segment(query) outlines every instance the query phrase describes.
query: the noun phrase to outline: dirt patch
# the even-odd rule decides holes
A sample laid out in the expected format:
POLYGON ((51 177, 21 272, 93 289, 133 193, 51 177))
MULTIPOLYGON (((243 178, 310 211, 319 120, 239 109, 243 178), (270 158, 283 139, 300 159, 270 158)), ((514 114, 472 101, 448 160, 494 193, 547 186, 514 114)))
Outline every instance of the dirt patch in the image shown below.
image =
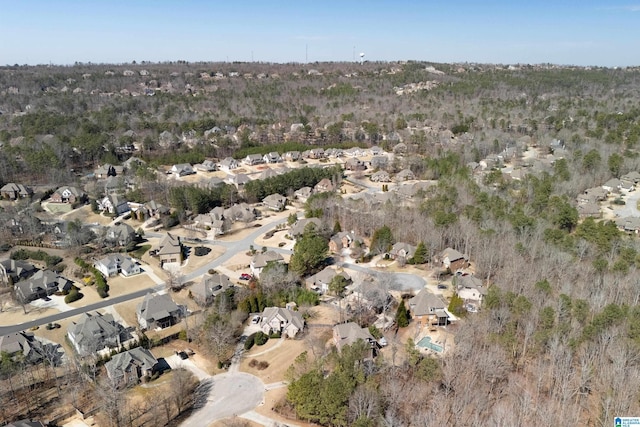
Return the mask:
POLYGON ((248 352, 243 357, 240 367, 240 371, 247 372, 258 377, 266 384, 274 383, 285 380, 285 373, 298 355, 307 350, 306 345, 304 340, 292 340, 282 338, 278 339, 270 339, 268 343, 263 346, 255 346, 248 352), (250 367, 249 364, 252 359, 256 359, 259 361, 265 361, 270 365, 267 369, 260 370, 255 367, 250 367), (280 340, 285 340, 282 342, 277 342, 280 340))

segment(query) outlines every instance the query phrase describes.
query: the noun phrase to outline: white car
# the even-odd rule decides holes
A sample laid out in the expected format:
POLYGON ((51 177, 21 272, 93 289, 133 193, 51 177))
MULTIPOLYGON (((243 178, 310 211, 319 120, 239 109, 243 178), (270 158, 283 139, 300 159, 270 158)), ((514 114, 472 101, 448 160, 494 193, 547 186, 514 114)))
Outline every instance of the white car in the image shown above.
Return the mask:
POLYGON ((252 318, 251 323, 254 324, 258 324, 260 321, 261 317, 258 315, 256 315, 252 318))

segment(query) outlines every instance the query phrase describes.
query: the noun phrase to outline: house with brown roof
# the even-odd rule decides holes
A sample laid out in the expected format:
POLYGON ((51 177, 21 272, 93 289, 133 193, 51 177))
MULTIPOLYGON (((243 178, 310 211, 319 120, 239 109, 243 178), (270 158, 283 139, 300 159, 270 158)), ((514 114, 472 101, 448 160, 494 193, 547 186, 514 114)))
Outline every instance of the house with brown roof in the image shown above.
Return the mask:
POLYGON ((315 291, 319 293, 325 293, 329 292, 329 286, 334 277, 339 275, 341 276, 350 283, 351 282, 351 278, 347 272, 343 271, 339 271, 329 266, 319 272, 305 279, 305 283, 308 288, 315 291))
POLYGON ((352 232, 344 231, 336 234, 330 238, 329 243, 329 250, 333 253, 339 254, 343 249, 355 247, 356 245, 363 246, 364 244, 364 240, 352 232))
POLYGON ((317 218, 304 218, 302 219, 298 219, 291 227, 287 234, 291 237, 296 238, 300 236, 304 233, 305 229, 309 224, 313 224, 317 231, 322 225, 321 219, 317 218))
POLYGON ((314 190, 315 193, 326 192, 335 191, 336 188, 330 179, 326 178, 324 178, 315 185, 314 190))
POLYGON ((25 198, 30 196, 34 193, 30 188, 25 186, 21 184, 11 183, 6 183, 0 190, 0 196, 5 199, 13 200, 17 200, 21 198, 25 198))
POLYGON ((416 251, 416 247, 407 243, 403 242, 396 242, 392 247, 389 253, 389 258, 396 260, 402 260, 407 261, 412 258, 416 251))
POLYGON ((472 275, 463 275, 454 277, 453 284, 456 288, 457 294, 461 298, 467 303, 471 303, 477 305, 481 305, 484 298, 487 294, 488 290, 483 284, 482 280, 472 275))

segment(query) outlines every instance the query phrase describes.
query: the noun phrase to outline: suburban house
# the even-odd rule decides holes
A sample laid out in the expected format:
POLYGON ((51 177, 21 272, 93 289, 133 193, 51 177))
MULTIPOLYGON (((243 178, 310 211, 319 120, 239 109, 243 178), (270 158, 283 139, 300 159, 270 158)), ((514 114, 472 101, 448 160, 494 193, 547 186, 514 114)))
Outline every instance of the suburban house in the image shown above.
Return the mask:
POLYGON ((127 277, 141 273, 140 266, 131 258, 122 254, 110 254, 94 262, 93 266, 106 277, 110 277, 118 275, 120 273, 127 277))
POLYGON ((232 157, 228 157, 224 159, 219 163, 219 169, 223 170, 230 171, 239 167, 238 161, 232 157))
POLYGON ((373 156, 370 161, 371 168, 375 170, 376 169, 380 169, 385 168, 388 166, 389 160, 387 156, 373 156))
POLYGON ((393 150, 394 154, 403 154, 407 152, 407 145, 404 143, 401 142, 395 145, 394 144, 393 150))
POLYGON ((635 186, 640 183, 640 173, 636 171, 632 171, 620 177, 620 179, 624 184, 635 186))
POLYGON ((230 221, 226 221, 224 214, 224 208, 218 207, 213 209, 213 210, 206 214, 201 214, 197 215, 194 219, 194 225, 199 228, 203 228, 212 230, 215 235, 221 235, 230 228, 230 221))
POLYGON ((351 147, 351 148, 344 150, 344 152, 345 156, 350 157, 355 157, 362 156, 366 154, 363 149, 362 149, 358 147, 351 147))
POLYGON ((35 364, 43 360, 44 350, 44 344, 36 339, 33 333, 24 331, 16 332, 4 336, 0 336, 0 353, 6 353, 9 357, 24 360, 25 362, 35 364))
POLYGON ((336 188, 330 179, 326 178, 324 178, 314 186, 314 192, 316 193, 334 191, 335 191, 336 188))
POLYGON ((103 185, 105 195, 116 194, 123 194, 127 191, 136 189, 135 181, 130 180, 123 176, 110 176, 104 180, 103 185))
POLYGON ((147 211, 149 217, 159 218, 163 215, 167 215, 170 213, 170 209, 162 204, 158 203, 154 200, 151 200, 144 205, 147 211))
POLYGON ((342 249, 355 247, 356 246, 364 246, 364 240, 360 237, 356 236, 353 232, 342 231, 331 237, 329 241, 329 250, 333 253, 340 253, 342 249))
POLYGON ((283 256, 273 250, 269 250, 269 251, 262 253, 255 254, 250 263, 250 268, 252 273, 255 277, 259 277, 263 269, 270 263, 283 263, 284 261, 283 256))
POLYGON ((298 333, 304 329, 304 321, 300 313, 286 308, 274 307, 266 307, 261 315, 260 328, 265 334, 278 333, 290 338, 294 338, 298 333))
POLYGON ((184 163, 182 164, 174 164, 170 170, 171 173, 177 177, 180 177, 195 174, 196 172, 190 163, 184 163))
POLYGON ((335 269, 329 266, 319 272, 305 279, 305 282, 308 288, 317 292, 321 293, 325 293, 329 292, 329 286, 334 277, 340 275, 349 282, 351 282, 351 278, 347 272, 343 271, 339 272, 335 269))
POLYGON ((577 197, 578 203, 594 203, 604 201, 606 200, 608 195, 608 191, 601 187, 588 188, 583 194, 582 194, 577 197))
POLYGON ((411 200, 422 192, 422 193, 426 192, 429 188, 433 186, 433 182, 422 181, 418 181, 420 182, 408 183, 399 185, 394 189, 394 193, 400 197, 404 199, 411 200))
POLYGON ((599 205, 594 202, 589 202, 583 203, 578 204, 577 209, 580 218, 591 217, 598 218, 602 216, 602 212, 599 205))
POLYGON ((291 227, 288 233, 290 237, 296 238, 300 236, 304 233, 305 229, 309 224, 313 224, 316 230, 319 230, 322 224, 321 220, 318 218, 304 218, 296 221, 291 227))
POLYGON ((142 377, 151 377, 157 369, 158 361, 149 350, 141 347, 137 347, 130 350, 115 355, 105 365, 108 377, 119 387, 125 387, 137 384, 142 377))
POLYGON ((14 284, 16 295, 22 302, 30 302, 53 294, 57 292, 67 292, 71 290, 73 283, 67 279, 50 270, 40 270, 24 281, 18 282, 14 284))
POLYGON ((15 200, 28 197, 33 194, 32 190, 28 187, 21 184, 11 183, 6 183, 0 190, 0 196, 5 199, 15 200))
POLYGON ((352 157, 352 158, 347 159, 345 163, 345 168, 346 170, 355 171, 362 171, 366 169, 366 167, 365 163, 356 157, 352 157))
POLYGON ((299 151, 288 151, 290 152, 286 152, 284 155, 285 160, 291 162, 297 161, 300 159, 301 155, 299 151))
POLYGON ((107 228, 105 235, 105 241, 111 244, 118 246, 126 246, 132 242, 136 241, 137 235, 134 229, 129 225, 125 223, 119 222, 114 225, 107 228))
POLYGON ((391 259, 408 261, 415 253, 416 247, 407 243, 401 242, 396 242, 392 247, 389 253, 389 256, 391 259))
POLYGON ((263 157, 263 162, 271 164, 284 162, 282 158, 278 152, 272 152, 265 154, 263 157))
POLYGON ((119 348, 122 344, 126 331, 123 326, 116 322, 111 314, 102 315, 101 313, 97 312, 93 314, 87 313, 82 314, 77 323, 73 323, 68 329, 68 338, 80 356, 94 354, 106 348, 119 348))
POLYGON ((359 307, 363 307, 367 309, 373 309, 379 312, 393 300, 393 299, 386 284, 384 284, 374 276, 369 276, 362 279, 347 286, 348 295, 345 298, 347 304, 346 308, 349 313, 359 307))
POLYGON ((270 168, 267 168, 261 172, 257 177, 256 179, 261 180, 272 178, 278 176, 278 173, 274 170, 270 168))
POLYGON ((38 269, 30 263, 20 260, 7 259, 7 260, 0 261, 0 282, 8 284, 10 279, 13 283, 26 279, 36 273, 38 269))
POLYGON ((621 189, 622 186, 622 182, 618 179, 614 178, 609 180, 605 183, 602 186, 603 189, 609 192, 616 192, 621 189))
POLYGON ((362 340, 369 348, 363 359, 367 360, 373 359, 376 356, 378 347, 376 341, 367 328, 363 328, 354 322, 336 324, 333 328, 333 340, 339 352, 346 346, 350 346, 360 340, 362 340))
POLYGON ((638 234, 640 231, 640 218, 636 217, 624 217, 622 218, 616 218, 615 222, 618 229, 629 234, 638 234))
POLYGON ((210 160, 204 160, 202 163, 194 165, 194 168, 198 171, 206 172, 210 172, 214 171, 218 168, 217 167, 216 163, 210 160))
POLYGON ((483 284, 482 280, 472 275, 454 276, 453 283, 457 290, 458 296, 463 299, 467 303, 472 303, 480 306, 487 293, 487 289, 483 284))
POLYGON ((269 209, 275 211, 280 211, 284 210, 286 205, 287 199, 286 197, 276 193, 277 194, 272 194, 264 198, 262 202, 269 209))
POLYGON ((213 274, 205 274, 200 282, 198 282, 191 286, 190 290, 194 300, 201 306, 207 306, 214 302, 214 301, 217 296, 233 286, 233 285, 228 276, 216 272, 213 274))
POLYGON ((157 294, 147 293, 142 302, 138 305, 136 310, 138 322, 142 329, 161 329, 172 326, 180 321, 184 315, 184 308, 177 305, 171 298, 169 294, 157 294))
POLYGON ((250 166, 264 163, 264 160, 262 155, 258 154, 249 154, 243 159, 243 163, 250 166))
POLYGON ((440 257, 443 267, 448 268, 452 273, 460 269, 465 268, 469 265, 468 257, 457 251, 451 248, 447 248, 441 253, 440 257))
POLYGON ((306 202, 309 197, 313 194, 313 189, 310 187, 306 186, 296 190, 294 194, 296 198, 302 202, 306 202))
POLYGON ((86 199, 86 194, 81 190, 76 187, 70 186, 59 187, 51 196, 49 200, 53 203, 67 203, 72 204, 82 202, 86 199))
POLYGON ((105 164, 101 166, 94 170, 94 174, 95 178, 102 179, 106 178, 110 176, 115 176, 122 175, 124 171, 124 166, 116 166, 109 164, 105 164))
POLYGON ((409 309, 414 320, 422 326, 441 325, 446 325, 448 321, 448 315, 445 309, 446 305, 439 297, 430 292, 425 287, 417 293, 418 294, 409 300, 409 309))
POLYGON ((413 172, 409 169, 404 169, 397 173, 395 177, 395 181, 399 182, 403 181, 414 180, 415 176, 413 172))
POLYGON ((179 237, 173 235, 169 233, 160 241, 157 254, 162 264, 169 263, 181 263, 183 259, 182 256, 182 245, 179 237))
POLYGON ((224 217, 234 222, 240 221, 246 223, 250 222, 256 219, 256 210, 250 205, 246 203, 239 203, 241 204, 236 204, 224 210, 224 217))
POLYGON ((111 194, 98 201, 98 209, 102 211, 106 211, 111 214, 120 215, 131 210, 125 197, 115 194, 111 194))
POLYGON ((313 149, 309 150, 309 157, 313 159, 320 159, 325 157, 325 153, 323 148, 315 148, 317 149, 313 149))
POLYGON ((381 170, 376 172, 371 175, 370 180, 373 182, 390 182, 391 180, 389 173, 383 170, 381 170))
POLYGON ((233 175, 228 175, 225 179, 226 182, 239 188, 251 181, 251 180, 248 175, 244 174, 235 174, 233 175))

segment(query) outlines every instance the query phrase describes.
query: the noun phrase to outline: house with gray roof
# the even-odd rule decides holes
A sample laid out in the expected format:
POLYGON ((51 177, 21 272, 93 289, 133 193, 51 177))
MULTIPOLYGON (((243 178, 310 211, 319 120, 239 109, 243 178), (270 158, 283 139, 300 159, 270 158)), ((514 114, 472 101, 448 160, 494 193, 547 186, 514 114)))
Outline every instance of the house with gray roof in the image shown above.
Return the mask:
POLYGON ((191 286, 190 291, 194 299, 199 305, 204 306, 210 305, 218 295, 233 287, 233 285, 228 276, 216 272, 213 274, 206 273, 200 282, 198 282, 191 286))
POLYGON ((250 222, 256 219, 256 212, 255 208, 250 205, 246 203, 242 203, 236 204, 224 210, 224 217, 231 220, 233 223, 238 221, 246 223, 250 222))
POLYGON ((244 174, 234 174, 232 175, 227 175, 225 178, 225 182, 226 182, 237 187, 238 189, 246 184, 251 181, 251 180, 248 175, 244 174))
POLYGON ((345 346, 350 346, 361 340, 365 343, 370 350, 363 356, 366 361, 374 358, 377 350, 377 343, 367 328, 363 328, 354 322, 337 324, 333 328, 333 340, 336 347, 340 352, 345 346))
POLYGON ((105 365, 108 377, 116 384, 118 388, 136 385, 142 377, 151 377, 157 369, 158 361, 149 350, 141 347, 137 347, 130 350, 115 355, 105 365))
POLYGON ((223 170, 230 171, 239 167, 238 161, 232 157, 228 157, 219 162, 219 169, 223 170))
POLYGON ((125 197, 115 194, 111 194, 98 201, 98 209, 102 211, 106 211, 111 214, 120 215, 131 210, 125 197))
POLYGON ((306 202, 309 197, 313 194, 313 189, 310 187, 306 186, 296 190, 294 194, 297 199, 302 202, 306 202))
POLYGON ((279 333, 290 338, 294 338, 298 333, 304 329, 304 321, 300 313, 286 308, 274 307, 266 307, 261 315, 260 328, 265 334, 279 333))
POLYGON ((371 175, 370 180, 373 182, 390 182, 391 180, 390 176, 388 172, 383 170, 381 170, 376 172, 371 175))
POLYGON ((270 263, 280 263, 284 262, 282 255, 272 250, 261 253, 255 254, 250 263, 250 268, 252 273, 255 277, 259 277, 263 269, 270 263))
POLYGON ((123 222, 119 222, 107 228, 106 232, 104 237, 106 242, 118 246, 126 246, 137 239, 137 235, 134 229, 129 225, 123 222))
POLYGON ((262 155, 258 154, 249 154, 243 159, 243 163, 250 166, 264 163, 264 160, 262 155))
POLYGON ((109 314, 103 315, 96 311, 94 314, 88 313, 83 313, 77 323, 73 323, 68 329, 67 335, 72 345, 80 356, 94 354, 105 349, 119 348, 128 337, 127 332, 123 326, 114 320, 113 315, 109 314))
POLYGON ((399 182, 410 180, 414 180, 415 176, 413 172, 409 169, 405 169, 403 170, 402 170, 396 174, 395 179, 398 183, 399 182))
POLYGON ((440 255, 439 257, 444 268, 446 268, 453 272, 460 269, 468 267, 468 257, 465 255, 452 248, 446 248, 440 255))
POLYGON ((217 167, 216 163, 211 160, 205 159, 202 163, 194 165, 194 167, 197 171, 208 172, 216 171, 217 167))
POLYGON ((270 164, 281 163, 284 161, 278 152, 271 152, 266 154, 263 157, 263 161, 270 164))
POLYGON ((298 151, 289 151, 284 154, 284 156, 285 160, 291 162, 298 161, 301 157, 301 153, 298 151))
POLYGON ((472 303, 478 305, 480 305, 487 294, 487 289, 483 284, 482 280, 472 275, 463 275, 454 277, 453 284, 456 288, 458 296, 463 299, 467 303, 472 303))
POLYGON ((127 277, 141 273, 140 265, 130 257, 119 253, 113 253, 115 254, 110 254, 94 262, 94 267, 100 271, 105 277, 111 277, 120 274, 127 277))
POLYGON ((177 305, 168 294, 158 294, 148 293, 144 298, 142 302, 137 306, 136 312, 138 321, 142 329, 161 329, 172 326, 180 321, 184 316, 184 308, 177 305))
POLYGON ((42 423, 43 422, 26 419, 15 421, 14 421, 6 425, 6 427, 47 427, 42 423))
POLYGON ((14 284, 14 289, 19 300, 25 303, 51 295, 57 292, 67 292, 71 290, 73 283, 64 277, 50 270, 39 270, 29 278, 14 284))
POLYGON ((392 247, 389 253, 389 257, 396 260, 402 260, 406 261, 413 257, 416 250, 416 246, 411 245, 405 242, 396 242, 392 247))
POLYGON ((0 282, 7 284, 10 280, 14 283, 26 279, 36 273, 39 270, 34 266, 26 261, 18 260, 9 259, 0 261, 0 282))
POLYGON ((169 263, 181 263, 183 258, 182 255, 183 250, 182 248, 182 244, 179 237, 171 234, 167 232, 167 235, 160 241, 157 254, 162 264, 169 263))
POLYGON ((173 174, 177 177, 180 177, 195 174, 196 172, 190 163, 183 163, 181 164, 177 164, 173 165, 170 171, 173 174))
POLYGON ((0 336, 0 353, 5 353, 13 359, 18 359, 23 360, 28 363, 35 364, 40 362, 44 359, 45 353, 45 344, 35 338, 34 333, 23 331, 7 334, 9 335, 0 336))
POLYGON ((301 219, 298 219, 291 227, 287 234, 291 237, 296 238, 300 236, 304 233, 305 229, 309 224, 313 224, 315 226, 316 230, 320 230, 322 223, 319 218, 305 218, 301 219))
POLYGON ((72 204, 84 201, 86 198, 86 193, 76 187, 72 186, 64 186, 60 187, 51 195, 50 200, 53 203, 67 203, 72 204))
POLYGON ((437 296, 430 292, 425 287, 417 293, 418 294, 409 300, 409 309, 414 320, 423 326, 440 325, 446 325, 448 321, 448 315, 445 309, 446 307, 445 303, 437 296))
POLYGON ((343 271, 339 271, 329 266, 319 272, 305 279, 305 283, 309 289, 313 290, 320 293, 325 293, 329 292, 329 286, 331 282, 335 277, 339 275, 343 277, 347 282, 351 282, 351 278, 347 272, 343 271))
POLYGON ((262 202, 269 209, 275 211, 280 211, 284 210, 286 205, 287 199, 286 197, 276 193, 277 194, 272 194, 264 198, 262 202))

